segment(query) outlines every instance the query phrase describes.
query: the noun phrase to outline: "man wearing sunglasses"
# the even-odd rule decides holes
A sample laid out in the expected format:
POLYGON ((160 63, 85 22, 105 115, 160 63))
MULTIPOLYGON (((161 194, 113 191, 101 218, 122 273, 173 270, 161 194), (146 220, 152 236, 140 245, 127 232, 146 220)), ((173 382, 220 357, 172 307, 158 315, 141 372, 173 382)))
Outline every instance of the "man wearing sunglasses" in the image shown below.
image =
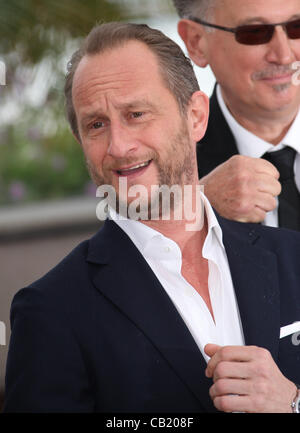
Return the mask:
POLYGON ((300 0, 242 0, 173 0, 181 19, 178 25, 178 31, 185 43, 191 58, 200 67, 210 66, 216 78, 217 83, 210 101, 210 118, 207 133, 198 145, 197 157, 201 183, 205 185, 206 194, 217 211, 224 217, 244 222, 263 222, 268 225, 300 230, 300 139, 300 117, 298 113, 300 100, 300 87, 295 79, 298 75, 296 62, 300 60, 300 0))

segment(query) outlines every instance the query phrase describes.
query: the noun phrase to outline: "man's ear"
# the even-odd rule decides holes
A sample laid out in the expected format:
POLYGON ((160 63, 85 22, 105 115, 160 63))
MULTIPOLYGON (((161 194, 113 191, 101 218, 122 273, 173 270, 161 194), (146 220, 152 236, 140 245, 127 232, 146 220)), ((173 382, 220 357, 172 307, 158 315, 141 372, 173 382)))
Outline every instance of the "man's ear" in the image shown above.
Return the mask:
POLYGON ((190 20, 183 19, 178 22, 178 32, 180 36, 184 42, 188 51, 190 57, 194 63, 201 67, 206 67, 208 63, 206 59, 205 51, 206 44, 205 31, 202 26, 190 20))
POLYGON ((190 130, 191 139, 195 142, 197 142, 202 139, 206 132, 209 114, 209 99, 207 95, 203 92, 199 90, 194 93, 191 98, 188 109, 188 114, 190 130))

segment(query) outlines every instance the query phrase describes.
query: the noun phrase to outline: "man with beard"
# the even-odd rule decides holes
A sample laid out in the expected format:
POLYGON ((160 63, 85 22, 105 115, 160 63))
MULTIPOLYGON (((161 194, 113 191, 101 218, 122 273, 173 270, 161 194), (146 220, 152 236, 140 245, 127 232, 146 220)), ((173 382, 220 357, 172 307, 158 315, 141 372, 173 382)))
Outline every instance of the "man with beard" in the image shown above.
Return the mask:
POLYGON ((293 344, 292 334, 299 330, 300 309, 298 260, 300 249, 300 236, 269 228, 218 219, 205 196, 201 194, 203 219, 195 223, 193 230, 187 230, 188 218, 184 212, 181 219, 174 218, 178 208, 194 207, 200 194, 196 158, 196 142, 204 136, 208 117, 208 97, 200 91, 190 62, 175 43, 158 31, 144 25, 109 23, 94 28, 70 62, 65 90, 68 116, 73 133, 82 147, 93 179, 101 187, 107 184, 115 191, 119 205, 132 204, 131 188, 139 187, 141 208, 149 209, 149 191, 154 186, 189 187, 190 195, 187 203, 173 200, 169 219, 162 207, 159 219, 134 220, 129 218, 117 218, 119 209, 111 209, 112 219, 107 219, 102 229, 91 239, 83 243, 44 277, 18 293, 12 304, 12 333, 7 364, 5 412, 212 412, 216 411, 273 412, 291 412, 299 409, 299 347, 293 344), (127 190, 121 191, 120 180, 126 180, 127 190))
POLYGON ((210 66, 216 78, 217 83, 210 101, 210 118, 206 135, 198 144, 198 160, 199 176, 205 187, 206 194, 215 209, 224 217, 242 222, 262 222, 268 225, 300 230, 300 116, 299 111, 300 93, 298 63, 300 56, 300 0, 294 0, 205 0, 172 0, 181 18, 178 27, 178 31, 185 43, 191 59, 200 67, 210 66))

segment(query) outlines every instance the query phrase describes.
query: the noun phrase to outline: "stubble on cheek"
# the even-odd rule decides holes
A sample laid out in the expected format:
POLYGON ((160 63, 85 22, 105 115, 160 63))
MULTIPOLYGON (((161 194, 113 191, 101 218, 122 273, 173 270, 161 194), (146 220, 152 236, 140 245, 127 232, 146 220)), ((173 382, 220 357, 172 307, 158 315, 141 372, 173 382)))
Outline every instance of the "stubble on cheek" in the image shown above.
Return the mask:
POLYGON ((87 157, 85 159, 87 169, 92 180, 96 185, 96 186, 100 186, 105 184, 105 180, 97 171, 93 164, 89 161, 87 157))
MULTIPOLYGON (((138 161, 132 158, 125 158, 121 160, 114 161, 108 166, 103 169, 101 174, 95 165, 86 156, 86 165, 91 178, 98 187, 104 185, 112 185, 113 181, 113 171, 122 166, 127 166, 143 160, 152 160, 151 165, 156 168, 157 176, 157 181, 155 186, 161 186, 165 185, 171 188, 174 184, 181 187, 185 184, 192 184, 194 179, 193 149, 190 143, 188 129, 183 121, 178 130, 169 139, 169 143, 165 143, 165 146, 169 151, 160 153, 152 149, 138 161)), ((155 203, 158 203, 160 218, 162 215, 162 206, 161 202, 162 198, 160 194, 156 194, 154 188, 153 193, 148 190, 148 199, 141 200, 139 209, 148 210, 149 218, 151 206, 156 208, 155 203)), ((125 203, 129 205, 132 200, 127 197, 119 197, 118 191, 116 191, 116 211, 120 210, 120 202, 125 203)), ((173 209, 173 195, 171 195, 171 209, 173 209)), ((126 208, 123 204, 122 208, 126 208)))

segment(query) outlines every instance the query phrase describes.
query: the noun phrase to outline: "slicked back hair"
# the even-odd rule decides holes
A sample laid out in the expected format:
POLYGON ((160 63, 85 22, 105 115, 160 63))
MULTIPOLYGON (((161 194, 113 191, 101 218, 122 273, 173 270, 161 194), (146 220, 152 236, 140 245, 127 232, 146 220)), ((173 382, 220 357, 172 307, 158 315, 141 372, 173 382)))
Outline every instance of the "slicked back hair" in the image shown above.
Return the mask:
POLYGON ((174 5, 178 13, 181 18, 187 18, 191 15, 197 16, 206 19, 208 19, 209 14, 215 5, 218 0, 173 0, 174 5))
POLYGON ((79 64, 83 57, 96 55, 123 45, 130 41, 139 41, 143 43, 156 55, 162 78, 166 86, 172 93, 177 101, 181 113, 186 115, 186 110, 192 95, 199 87, 190 59, 186 56, 178 45, 158 30, 149 27, 143 24, 137 24, 118 22, 112 22, 95 26, 84 41, 82 47, 74 53, 68 65, 68 72, 66 77, 65 88, 66 114, 72 130, 75 136, 80 140, 76 115, 73 104, 72 95, 73 78, 79 64))

